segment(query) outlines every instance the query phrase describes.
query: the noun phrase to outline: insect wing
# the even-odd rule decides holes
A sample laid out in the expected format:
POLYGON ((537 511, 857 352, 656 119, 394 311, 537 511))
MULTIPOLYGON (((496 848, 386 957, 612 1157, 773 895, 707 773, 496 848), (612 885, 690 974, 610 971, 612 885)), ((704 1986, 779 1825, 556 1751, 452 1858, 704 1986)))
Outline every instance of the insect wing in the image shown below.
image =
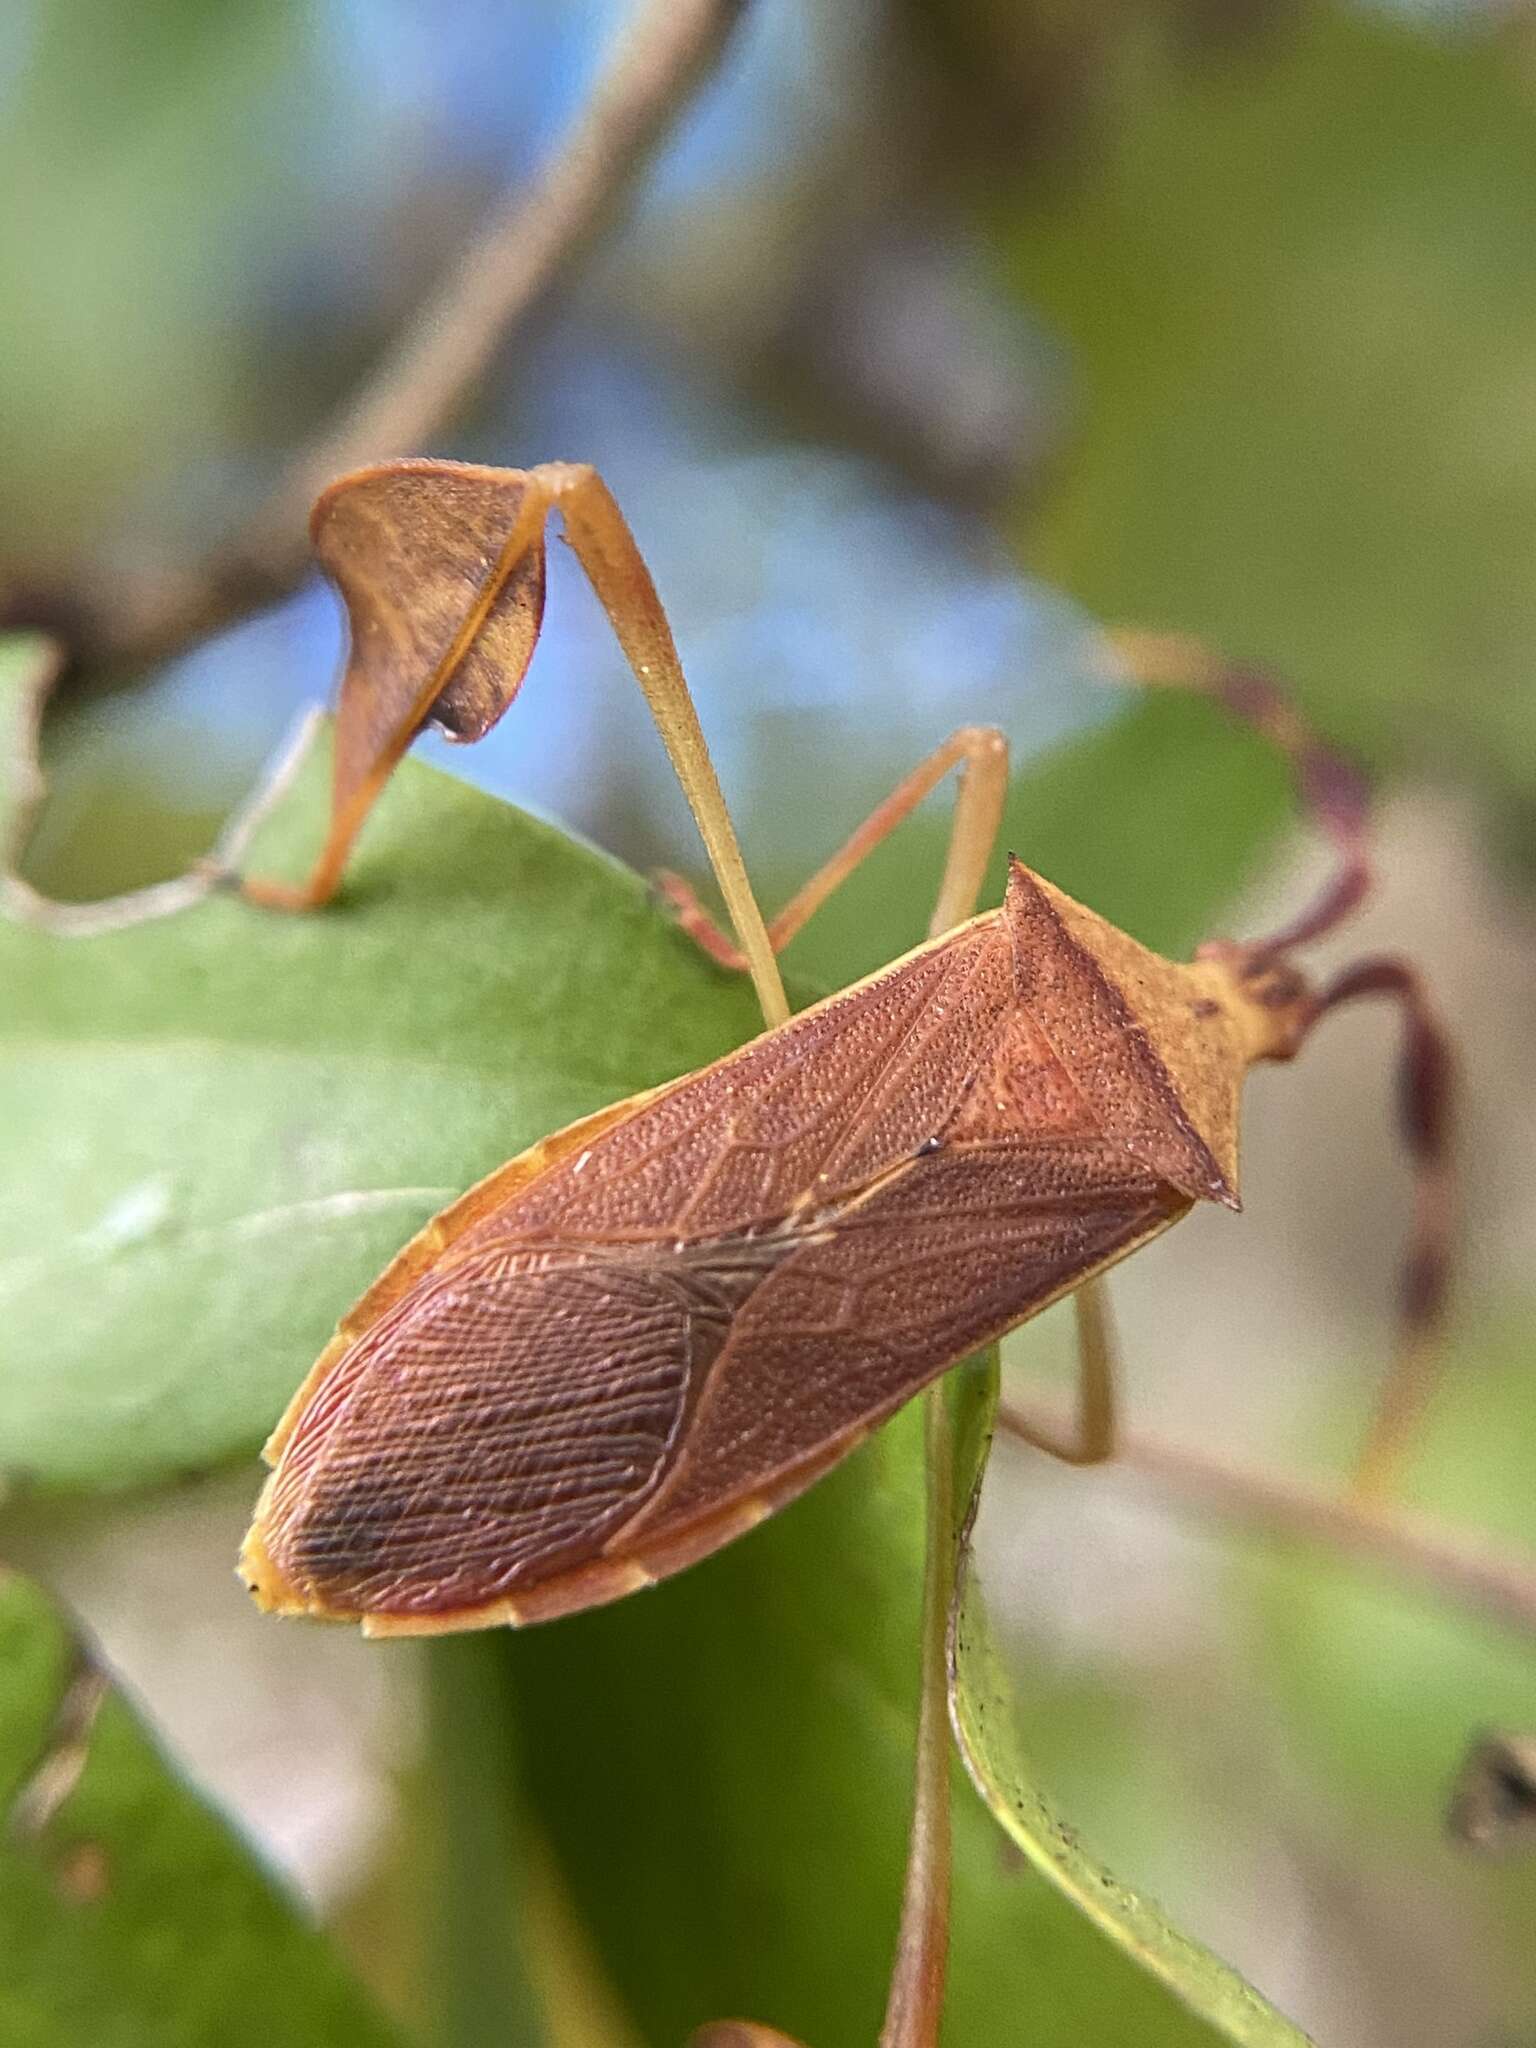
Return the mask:
POLYGON ((727 1501, 753 1496, 776 1506, 797 1466, 843 1454, 949 1366, 1021 1322, 1173 1222, 1190 1205, 1185 1197, 1102 1141, 1055 1141, 960 1148, 920 1158, 837 1215, 768 1273, 737 1314, 669 1478, 624 1536, 639 1557, 651 1560, 650 1541, 727 1501))
POLYGON ((455 1205, 362 1303, 289 1412, 246 1557, 247 1575, 265 1604, 408 1630, 536 1618, 609 1599, 703 1556, 793 1496, 949 1365, 1076 1286, 1184 1213, 1210 1156, 1179 1114, 1156 1056, 1122 1017, 1106 1020, 1109 1062, 1093 1036, 1053 1029, 1063 1003, 1079 1018, 1103 992, 1093 964, 1020 870, 1010 885, 1009 915, 983 918, 623 1113, 556 1136, 455 1205), (1127 1041, 1147 1071, 1125 1068, 1127 1041))
POLYGON ((552 1262, 545 1256, 492 1251, 469 1258, 411 1294, 351 1349, 300 1414, 259 1510, 260 1558, 277 1605, 338 1615, 378 1612, 424 1616, 477 1609, 597 1551, 607 1533, 642 1504, 668 1462, 695 1387, 729 1327, 731 1300, 677 1262, 654 1269, 645 1260, 552 1262))

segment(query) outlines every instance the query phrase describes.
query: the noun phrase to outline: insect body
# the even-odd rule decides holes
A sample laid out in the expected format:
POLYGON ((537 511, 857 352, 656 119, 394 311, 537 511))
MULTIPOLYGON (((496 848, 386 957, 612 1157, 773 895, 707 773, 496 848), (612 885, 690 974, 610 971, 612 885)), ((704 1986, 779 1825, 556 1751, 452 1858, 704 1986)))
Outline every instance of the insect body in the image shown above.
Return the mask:
POLYGON ((1235 1205, 1236 1091, 1252 1056, 1290 1050, 1286 1016, 1246 997, 1225 967, 1177 967, 1135 945, 1013 862, 1005 904, 689 1078, 577 1124, 503 1168, 429 1226, 364 1300, 300 1393, 269 1448, 276 1459, 244 1565, 264 1605, 361 1618, 374 1633, 540 1619, 619 1595, 704 1556, 798 1493, 947 1366, 1082 1283, 1207 1199, 1235 1205))
MULTIPOLYGON (((752 899, 658 600, 618 511, 590 470, 493 472, 414 462, 363 473, 322 498, 320 520, 353 616, 330 838, 307 885, 247 885, 258 901, 306 907, 332 893, 363 814, 417 725, 461 685, 461 668, 510 602, 516 659, 490 691, 489 720, 511 701, 537 632, 537 607, 520 609, 525 563, 556 503, 658 717, 734 910, 739 946, 715 930, 682 883, 666 883, 684 926, 723 963, 751 969, 773 1029, 705 1070, 602 1111, 533 1147, 452 1205, 407 1246, 341 1324, 267 1446, 273 1467, 241 1559, 245 1580, 266 1608, 360 1621, 369 1633, 429 1632, 547 1618, 611 1600, 702 1558, 793 1498, 949 1365, 1069 1293, 1092 1305, 1094 1276, 1206 1200, 1236 1207, 1237 1095, 1251 1063, 1291 1057, 1322 1015, 1359 996, 1395 999, 1405 1022, 1400 1098, 1417 1172, 1403 1345, 1360 1469, 1378 1487, 1429 1387, 1428 1337, 1443 1295, 1449 1224, 1445 1046, 1412 971, 1391 958, 1362 962, 1314 994, 1289 962, 1293 947, 1338 923, 1365 891, 1364 792, 1355 776, 1311 739, 1270 686, 1163 639, 1119 644, 1141 680, 1192 683, 1262 729, 1296 762, 1304 796, 1343 859, 1314 908, 1267 941, 1207 946, 1190 966, 1152 954, 1013 860, 1002 907, 971 917, 1007 786, 1002 735, 965 728, 918 767, 768 927, 752 899), (786 1023, 773 955, 874 843, 955 765, 963 771, 932 939, 902 960, 786 1023), (405 632, 410 575, 420 571, 438 598, 405 632), (419 539, 419 503, 439 487, 450 512, 426 522, 447 553, 419 539)), ((1092 1306, 1082 1315, 1084 1456, 1107 1455, 1111 1416, 1104 1321, 1092 1306)))

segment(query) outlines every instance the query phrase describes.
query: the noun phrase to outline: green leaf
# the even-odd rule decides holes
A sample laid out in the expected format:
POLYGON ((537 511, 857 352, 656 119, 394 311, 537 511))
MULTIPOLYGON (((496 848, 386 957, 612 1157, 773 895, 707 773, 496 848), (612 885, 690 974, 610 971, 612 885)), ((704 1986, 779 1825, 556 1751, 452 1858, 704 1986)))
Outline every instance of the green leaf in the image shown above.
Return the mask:
MULTIPOLYGON (((0 922, 0 1114, 10 1168, 0 1185, 0 1471, 14 1483, 93 1488, 128 1486, 206 1466, 258 1444, 347 1306, 426 1217, 479 1176, 568 1119, 706 1061, 754 1031, 751 990, 718 973, 650 908, 637 876, 434 770, 407 763, 368 835, 345 904, 319 917, 287 917, 216 898, 178 917, 84 940, 0 922)), ((317 759, 252 856, 256 865, 301 865, 323 830, 324 766, 317 759)))
POLYGON ((1531 439, 1528 337, 1536 324, 1536 109, 1509 45, 1486 33, 1427 35, 1368 8, 1307 5, 1240 50, 1148 57, 1124 83, 1112 126, 1068 179, 1023 193, 999 220, 1011 279, 1066 343, 1077 381, 1077 429, 1031 533, 1031 564, 1105 617, 1198 631, 1230 651, 1292 672, 1331 731, 1379 761, 1468 773, 1528 804, 1536 793, 1536 698, 1527 685, 1536 624, 1536 448, 1531 439))
MULTIPOLYGON (((4 1192, 6 1353, 0 1361, 0 1443, 6 1468, 54 1486, 102 1488, 160 1477, 248 1449, 262 1436, 349 1300, 444 1196, 570 1117, 706 1060, 756 1028, 750 990, 715 971, 647 905, 643 885, 608 860, 430 769, 407 763, 371 821, 343 904, 298 920, 215 899, 175 919, 84 941, 0 927, 0 1105, 17 1167, 4 1192)), ((719 1557, 649 1595, 493 1645, 517 1703, 523 1807, 645 2039, 669 2044, 708 2018, 746 2011, 822 2048, 874 2039, 895 1935, 909 1804, 922 1536, 921 1417, 915 1408, 806 1499, 719 1557)), ((1080 889, 1104 881, 1111 907, 1165 941, 1212 903, 1279 809, 1272 769, 1197 705, 1153 705, 1021 778, 1031 857, 1080 889)), ((956 1906, 949 2048, 1121 2040, 1174 2048, 1212 2038, 1212 2029, 1034 1874, 1010 1864, 992 1821, 957 1775, 956 1906)), ((252 857, 254 868, 302 870, 322 830, 323 771, 314 763, 252 857)), ((904 896, 918 935, 932 874, 904 896)))
POLYGON ((549 2036, 530 1972, 540 1937, 526 1902, 532 1875, 522 1824, 522 1797, 508 1711, 512 1698, 494 1636, 479 1634, 445 1637, 425 1647, 430 1816, 426 1828, 433 1851, 430 1914, 435 1949, 430 1973, 441 2048, 545 2048, 549 2036))
MULTIPOLYGON (((1440 1595, 1432 1584, 1417 1586, 1351 1565, 1321 1546, 1272 1540, 1238 1547, 1231 1560, 1234 1591, 1247 1603, 1263 1660, 1261 1678, 1290 1752, 1326 1791, 1325 1810, 1349 1840, 1366 1884, 1389 1888, 1411 1869, 1480 1962, 1480 1987, 1512 2038, 1530 2032, 1536 2009, 1536 1956, 1529 1935, 1536 1908, 1536 1859, 1479 1859, 1449 1840, 1443 1823, 1449 1787, 1474 1736, 1488 1728, 1536 1729, 1536 1666, 1529 1637, 1440 1595)), ((1404 1475, 1404 1494, 1414 1509, 1465 1542, 1488 1538, 1508 1554, 1536 1553, 1536 1513, 1529 1476, 1536 1453, 1536 1395, 1531 1374, 1531 1334, 1536 1301, 1518 1294, 1497 1310, 1483 1309, 1457 1332, 1441 1384, 1404 1475)), ((1338 1442, 1342 1418, 1327 1402, 1315 1419, 1320 1442, 1338 1442)))
MULTIPOLYGON (((747 2014, 818 2048, 861 2048, 877 2036, 899 1910, 912 1765, 923 1533, 922 1414, 917 1402, 804 1500, 699 1568, 645 1595, 508 1640, 502 1648, 521 1703, 528 1792, 646 2040, 672 2043, 709 2018, 747 2014)), ((955 1766, 955 1894, 946 2048, 1051 2048, 1126 2041, 1150 2048, 1228 2040, 1296 2043, 1300 2037, 1271 2018, 1268 2032, 1228 2030, 1197 2016, 1056 1890, 1004 1856, 996 1828, 955 1766)), ((960 1392, 967 1473, 973 1472, 991 1387, 968 1371, 960 1392)), ((1221 1967, 1190 1945, 1191 1969, 1214 1981, 1221 1967)))
MULTIPOLYGON (((1182 2001, 1203 2026, 1189 2028, 1189 2039, 1212 2038, 1264 2048, 1296 2048, 1306 2039, 1230 1968, 1171 1924, 1155 1902, 1130 1889, 1108 1872, 1055 1810, 1022 1748, 1013 1704, 1014 1683, 994 1643, 981 1587, 966 1560, 951 1638, 951 1699, 955 1733, 972 1779, 996 1820, 1038 1872, 1129 1960, 1182 2001)), ((999 1383, 995 1364, 989 1372, 954 1376, 956 1496, 968 1500, 978 1491, 991 1439, 999 1383)))
POLYGON ((0 1993, 0 2040, 16 2048, 180 2048, 382 2048, 395 2038, 336 1963, 325 1940, 228 1827, 175 1778, 129 1705, 114 1692, 36 1586, 0 1570, 0 1993))
MULTIPOLYGON (((370 826, 343 902, 320 916, 291 918, 218 897, 176 917, 86 939, 0 922, 0 1115, 12 1170, 0 1184, 0 1475, 14 1484, 97 1489, 137 1485, 214 1464, 259 1442, 347 1306, 422 1221, 473 1180, 572 1118, 710 1060, 758 1028, 749 988, 719 973, 649 906, 639 878, 593 851, 419 763, 406 763, 370 826)), ((1010 807, 1033 861, 1157 943, 1185 931, 1280 814, 1283 785, 1260 750, 1197 704, 1157 702, 1024 773, 1010 807)), ((324 831, 325 766, 314 758, 251 854, 252 868, 302 870, 324 831)), ((936 862, 900 896, 919 937, 936 862)), ((0 675, 14 718, 20 677, 0 675)))

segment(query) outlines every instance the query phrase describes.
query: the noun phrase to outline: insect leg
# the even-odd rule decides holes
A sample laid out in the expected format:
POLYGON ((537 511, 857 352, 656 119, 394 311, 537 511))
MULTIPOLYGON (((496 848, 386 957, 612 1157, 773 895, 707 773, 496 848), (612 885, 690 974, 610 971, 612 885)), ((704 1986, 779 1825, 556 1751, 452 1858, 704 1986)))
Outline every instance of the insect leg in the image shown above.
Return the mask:
POLYGON ((604 609, 646 700, 698 826, 768 1025, 784 1022, 789 1012, 769 937, 748 880, 734 829, 707 749, 669 625, 647 567, 620 510, 600 476, 587 465, 554 465, 544 469, 562 514, 566 536, 604 609))
POLYGON ((1078 1407, 1073 1429, 1054 1429, 1003 1404, 998 1410, 998 1424, 1016 1438, 1065 1463, 1081 1466, 1104 1462, 1114 1455, 1118 1421, 1117 1377, 1118 1349, 1104 1278, 1098 1277, 1085 1282, 1073 1295, 1078 1351, 1078 1407))
POLYGON ((1318 937, 1342 922, 1368 895, 1374 878, 1367 835, 1369 792, 1363 776, 1347 759, 1332 750, 1310 729, 1284 691, 1266 675, 1223 660, 1197 640, 1183 635, 1117 631, 1105 635, 1118 678, 1141 686, 1174 688, 1212 697, 1232 716, 1255 729, 1291 762, 1303 807, 1338 853, 1338 867, 1315 901, 1286 927, 1246 946, 1256 956, 1282 952, 1318 937))
POLYGON ((1414 1169, 1413 1209, 1401 1283, 1400 1336, 1353 1474, 1356 1495, 1375 1498, 1387 1490, 1407 1445, 1434 1392, 1440 1369, 1440 1346, 1454 1237, 1457 1200, 1451 1141, 1454 1070, 1450 1045, 1415 970, 1399 959, 1385 956, 1362 960, 1344 971, 1317 996, 1311 1024, 1344 1005, 1363 998, 1382 997, 1397 1003, 1403 1032, 1397 1075, 1399 1125, 1414 1169))
MULTIPOLYGON (((869 854, 915 809, 958 763, 961 767, 951 836, 932 929, 937 934, 964 919, 974 905, 999 830, 1008 777, 1007 741, 995 727, 965 727, 958 730, 913 769, 771 921, 767 929, 775 953, 782 949, 869 854)), ((672 873, 659 874, 656 885, 687 933, 721 965, 741 971, 747 965, 742 953, 709 917, 688 883, 672 873)))
MULTIPOLYGON (((1377 1497, 1387 1489, 1416 1426, 1434 1391, 1454 1229, 1455 1183, 1450 1141, 1453 1062, 1448 1041, 1415 970, 1396 958, 1374 958, 1350 967, 1303 1008, 1293 1050, 1326 1013, 1360 997, 1385 997, 1399 1004, 1403 1034, 1398 1076, 1400 1126, 1415 1169, 1413 1215, 1403 1273, 1400 1339, 1357 1463, 1353 1488, 1360 1497, 1377 1497)), ((1196 641, 1175 635, 1116 633, 1106 636, 1116 665, 1129 681, 1206 693, 1265 736, 1291 760, 1305 807, 1339 854, 1337 870, 1312 905, 1281 930, 1240 948, 1250 964, 1263 962, 1334 928, 1356 908, 1371 888, 1373 872, 1367 837, 1368 791, 1360 772, 1318 740, 1273 681, 1220 660, 1196 641)))
POLYGON ((246 897, 269 907, 294 910, 317 908, 335 895, 362 824, 402 756, 429 717, 440 717, 462 738, 478 738, 504 712, 519 686, 541 629, 544 533, 551 512, 560 511, 569 541, 604 608, 643 692, 695 817, 770 1024, 788 1015, 780 978, 656 589, 622 514, 596 472, 586 465, 552 463, 524 471, 474 469, 466 465, 402 462, 362 471, 331 486, 316 505, 316 547, 352 612, 353 644, 337 710, 331 816, 326 841, 307 879, 296 886, 255 877, 241 883, 246 897), (430 526, 440 516, 448 540, 433 553, 430 526), (492 670, 465 684, 475 666, 492 670))
MULTIPOLYGON (((360 829, 389 778, 464 659, 487 614, 519 566, 541 542, 548 502, 534 471, 515 479, 521 486, 513 520, 480 598, 439 661, 401 690, 396 672, 387 671, 383 682, 371 667, 349 660, 335 719, 331 813, 326 839, 308 877, 297 886, 259 877, 242 877, 241 890, 247 899, 268 908, 295 911, 320 908, 335 895, 360 829)), ((349 480, 344 480, 321 499, 317 511, 346 492, 349 480)))

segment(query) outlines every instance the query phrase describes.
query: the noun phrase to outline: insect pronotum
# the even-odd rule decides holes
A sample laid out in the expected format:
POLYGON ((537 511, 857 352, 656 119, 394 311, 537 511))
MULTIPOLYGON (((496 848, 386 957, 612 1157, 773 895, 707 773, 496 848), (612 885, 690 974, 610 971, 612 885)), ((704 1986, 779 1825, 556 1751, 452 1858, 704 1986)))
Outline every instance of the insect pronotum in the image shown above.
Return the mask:
POLYGON ((1173 639, 1120 636, 1112 651, 1126 677, 1202 689, 1263 730, 1296 761, 1304 800, 1341 851, 1338 875, 1306 914, 1268 939, 1208 944, 1189 965, 1159 958, 1012 858, 1002 906, 969 916, 998 826, 1008 768, 1000 733, 966 728, 928 757, 763 933, 654 591, 614 504, 590 470, 506 472, 402 463, 343 481, 317 507, 317 542, 352 607, 354 646, 340 711, 333 830, 311 881, 298 891, 248 885, 265 902, 319 903, 334 890, 367 804, 428 716, 478 733, 511 702, 536 637, 542 523, 556 502, 682 767, 737 923, 736 943, 715 929, 683 883, 665 882, 682 923, 724 965, 753 968, 770 1019, 784 1014, 772 957, 857 861, 953 767, 962 769, 950 852, 929 942, 699 1072, 600 1111, 536 1144, 451 1205, 404 1248, 340 1325, 268 1443, 269 1476, 241 1560, 247 1584, 267 1609, 358 1621, 369 1634, 420 1633, 549 1619, 628 1594, 703 1558, 797 1496, 948 1366, 1067 1294, 1086 1302, 1080 1438, 1045 1446, 1080 1460, 1108 1454, 1112 1431, 1109 1345, 1089 1282, 1203 1201, 1237 1206, 1237 1100, 1251 1064, 1292 1057, 1324 1014, 1365 995, 1391 997, 1404 1019, 1401 1103, 1418 1184, 1402 1344, 1360 1465, 1359 1484, 1380 1487, 1428 1392, 1427 1343, 1444 1295, 1450 1204, 1446 1047, 1412 971, 1397 959, 1367 959, 1314 991, 1292 963, 1293 950, 1346 917, 1368 887, 1364 791, 1356 775, 1311 739, 1273 687, 1173 639), (418 572, 422 505, 452 510, 428 522, 439 603, 378 618, 376 606, 418 572))

